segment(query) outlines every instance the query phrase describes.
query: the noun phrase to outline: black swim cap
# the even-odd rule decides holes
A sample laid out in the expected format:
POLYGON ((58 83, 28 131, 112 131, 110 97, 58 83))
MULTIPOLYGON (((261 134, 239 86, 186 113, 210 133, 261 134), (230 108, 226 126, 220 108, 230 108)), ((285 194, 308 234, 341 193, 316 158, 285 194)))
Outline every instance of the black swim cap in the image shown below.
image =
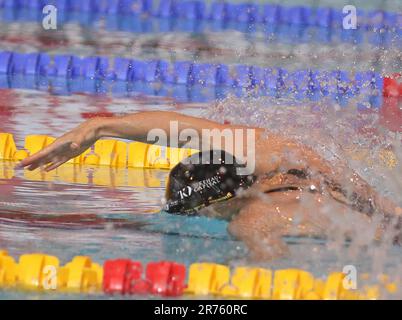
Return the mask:
POLYGON ((255 176, 251 175, 238 175, 236 169, 245 166, 237 164, 235 158, 230 154, 221 150, 212 150, 197 153, 179 163, 172 169, 170 173, 166 190, 166 205, 164 210, 170 213, 183 214, 189 215, 194 214, 200 209, 213 203, 229 199, 235 196, 238 189, 246 189, 251 186, 255 180, 255 176))

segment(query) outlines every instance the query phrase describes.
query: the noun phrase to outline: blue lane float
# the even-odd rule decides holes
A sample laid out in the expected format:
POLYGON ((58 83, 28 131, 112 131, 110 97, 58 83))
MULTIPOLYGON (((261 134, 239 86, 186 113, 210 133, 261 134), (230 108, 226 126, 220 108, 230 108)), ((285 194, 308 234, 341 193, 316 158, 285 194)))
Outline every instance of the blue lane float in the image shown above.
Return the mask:
MULTIPOLYGON (((135 15, 146 15, 167 18, 175 18, 191 20, 211 20, 216 21, 277 24, 281 23, 325 27, 332 27, 342 25, 343 14, 342 9, 327 7, 314 8, 306 6, 284 6, 276 4, 264 4, 260 5, 252 3, 232 3, 225 1, 213 1, 209 3, 202 1, 186 0, 165 0, 161 1, 147 0, 112 0, 108 1, 86 0, 0 0, 0 8, 25 9, 41 11, 45 5, 51 4, 57 7, 59 11, 70 12, 88 12, 99 15, 112 14, 135 15)), ((358 22, 364 28, 401 28, 402 22, 402 13, 378 10, 366 11, 358 10, 359 17, 358 22)))
POLYGON ((172 63, 164 60, 152 60, 146 61, 122 57, 109 58, 101 56, 80 57, 73 55, 55 55, 51 56, 46 53, 22 53, 5 51, 0 53, 0 74, 2 78, 3 87, 16 88, 52 88, 54 94, 68 94, 77 92, 102 93, 110 92, 118 96, 142 94, 156 96, 172 96, 180 101, 204 102, 225 97, 231 93, 237 96, 252 95, 266 95, 276 97, 291 97, 296 100, 313 100, 328 97, 341 101, 363 93, 368 96, 381 96, 383 87, 382 76, 372 71, 351 73, 343 70, 323 71, 304 69, 291 71, 283 68, 262 67, 258 66, 202 63, 187 61, 177 61, 172 63))
POLYGON ((382 104, 382 96, 378 95, 378 91, 372 84, 361 90, 350 91, 349 94, 342 94, 337 92, 336 86, 326 87, 319 90, 312 90, 302 86, 298 87, 292 92, 292 90, 278 90, 275 82, 270 88, 260 87, 255 89, 251 87, 245 88, 239 87, 209 86, 197 84, 192 85, 184 84, 139 81, 103 80, 80 78, 69 79, 65 77, 38 76, 28 75, 12 75, 0 74, 0 88, 23 89, 45 91, 55 95, 69 95, 79 93, 94 95, 110 95, 117 98, 131 98, 148 96, 151 97, 169 98, 181 103, 206 103, 224 99, 229 95, 235 96, 241 98, 245 96, 251 96, 256 97, 267 96, 290 99, 295 102, 316 101, 323 99, 333 101, 342 106, 347 106, 350 98, 354 97, 358 97, 360 103, 364 109, 373 108, 380 108, 382 104))
MULTIPOLYGON (((170 13, 178 11, 169 7, 169 1, 162 1, 160 10, 151 10, 149 5, 145 6, 147 13, 140 13, 142 6, 134 5, 138 12, 128 14, 123 10, 88 10, 77 11, 74 6, 63 4, 58 10, 58 23, 61 27, 66 23, 78 23, 89 28, 97 28, 102 18, 105 20, 105 29, 112 31, 119 31, 139 33, 178 32, 193 33, 218 32, 232 29, 243 33, 249 41, 261 33, 265 34, 267 42, 281 42, 294 44, 314 42, 323 43, 333 43, 344 42, 356 44, 368 43, 380 47, 402 46, 402 18, 397 14, 378 11, 370 13, 373 26, 369 27, 363 23, 364 19, 359 19, 360 24, 356 30, 344 30, 341 25, 332 23, 336 15, 331 8, 320 8, 290 7, 282 10, 278 5, 266 5, 264 11, 264 19, 258 18, 258 6, 248 4, 239 6, 236 10, 222 11, 227 5, 223 2, 213 3, 215 10, 211 7, 211 13, 207 15, 194 11, 197 6, 193 6, 185 13, 170 13), (281 17, 278 12, 287 12, 281 17), (235 21, 229 17, 235 17, 235 21)), ((33 22, 42 23, 43 13, 31 4, 32 7, 20 6, 12 7, 3 5, 0 9, 0 20, 7 22, 33 22)), ((109 3, 117 5, 115 0, 109 3)))
MULTIPOLYGON (((282 68, 264 68, 259 66, 200 63, 188 61, 177 61, 173 63, 162 60, 151 60, 145 61, 121 57, 114 57, 114 64, 110 63, 109 58, 100 56, 80 57, 73 55, 53 55, 52 57, 45 53, 23 53, 4 51, 0 53, 0 74, 25 74, 55 76, 70 78, 81 77, 91 79, 114 79, 126 81, 141 81, 152 82, 159 81, 169 83, 192 85, 196 84, 214 86, 219 85, 231 87, 270 86, 274 85, 278 88, 288 87, 289 81, 298 88, 303 87, 310 90, 315 90, 325 82, 325 87, 334 79, 336 86, 342 90, 350 88, 359 89, 359 86, 368 85, 362 82, 362 78, 368 80, 367 76, 361 76, 359 72, 356 74, 358 81, 350 78, 350 74, 346 71, 339 70, 331 72, 321 72, 313 70, 298 70, 291 72, 282 68), (319 78, 326 81, 318 82, 319 78)), ((382 90, 381 78, 379 74, 372 72, 370 81, 380 90, 382 90)))

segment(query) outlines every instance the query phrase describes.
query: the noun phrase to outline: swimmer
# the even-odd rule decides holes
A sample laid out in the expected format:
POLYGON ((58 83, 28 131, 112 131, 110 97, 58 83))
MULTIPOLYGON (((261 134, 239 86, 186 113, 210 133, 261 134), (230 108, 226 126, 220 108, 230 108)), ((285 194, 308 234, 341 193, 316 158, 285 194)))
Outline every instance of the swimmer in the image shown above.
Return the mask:
MULTIPOLYGON (((110 137, 127 139, 147 143, 148 132, 156 127, 169 133, 171 121, 177 121, 179 133, 185 129, 194 129, 198 134, 198 139, 202 140, 202 130, 228 130, 235 136, 235 129, 255 129, 255 162, 254 171, 248 174, 239 175, 237 169, 245 166, 243 159, 236 159, 229 150, 222 149, 222 141, 213 139, 209 149, 194 154, 177 165, 171 170, 167 186, 164 210, 170 213, 188 215, 201 214, 229 220, 228 232, 236 238, 243 241, 249 249, 252 258, 259 260, 269 260, 287 254, 288 248, 281 238, 286 235, 296 236, 321 237, 327 235, 330 231, 348 234, 354 231, 349 226, 351 214, 361 228, 369 228, 379 216, 382 222, 375 233, 375 239, 384 235, 384 226, 397 218, 399 225, 402 209, 396 206, 392 201, 381 196, 361 177, 355 172, 343 165, 334 166, 309 147, 277 134, 269 133, 266 129, 225 124, 172 112, 151 111, 110 118, 92 118, 55 140, 51 145, 21 161, 18 166, 33 170, 41 168, 46 171, 52 170, 87 150, 100 138, 110 137), (198 161, 209 157, 210 161, 198 161), (339 220, 347 225, 339 226, 339 220), (211 159, 219 159, 217 163, 211 159)), ((199 148, 205 141, 179 141, 179 147, 199 148)), ((244 149, 248 142, 244 139, 244 149)))

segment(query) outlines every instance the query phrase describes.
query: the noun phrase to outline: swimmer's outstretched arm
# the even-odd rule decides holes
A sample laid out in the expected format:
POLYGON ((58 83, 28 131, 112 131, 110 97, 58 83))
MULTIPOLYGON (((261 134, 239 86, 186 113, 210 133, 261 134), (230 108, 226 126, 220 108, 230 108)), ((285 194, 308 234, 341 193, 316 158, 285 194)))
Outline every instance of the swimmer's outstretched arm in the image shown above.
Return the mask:
MULTIPOLYGON (((235 137, 235 129, 252 129, 255 137, 254 155, 255 159, 255 174, 259 175, 277 171, 284 171, 296 168, 307 169, 326 177, 330 183, 339 183, 339 176, 345 176, 343 170, 335 169, 324 159, 311 149, 294 141, 271 133, 267 135, 265 129, 223 124, 200 118, 189 116, 174 112, 158 111, 136 113, 119 117, 89 119, 74 129, 55 140, 52 144, 35 154, 28 157, 20 162, 19 167, 28 167, 29 171, 43 166, 46 171, 53 170, 69 160, 79 155, 89 148, 99 139, 105 137, 111 137, 135 140, 141 142, 151 142, 146 139, 150 131, 154 129, 162 129, 169 137, 171 124, 177 124, 178 133, 188 129, 196 132, 199 140, 192 138, 190 142, 179 142, 179 147, 184 145, 191 148, 198 148, 203 144, 202 137, 203 130, 227 130, 235 137)), ((361 178, 353 172, 348 182, 349 189, 368 201, 372 198, 378 203, 384 203, 383 207, 388 212, 395 213, 395 205, 388 201, 384 200, 361 178)), ((225 148, 224 134, 220 140, 212 140, 211 148, 225 148)), ((248 147, 247 136, 243 133, 243 155, 248 147)), ((166 141, 158 141, 157 143, 169 145, 170 139, 166 141)))
MULTIPOLYGON (((117 117, 89 119, 77 127, 57 139, 50 145, 39 152, 21 161, 19 167, 28 167, 29 170, 33 170, 39 167, 45 167, 46 171, 53 170, 70 159, 79 155, 85 151, 99 139, 106 137, 110 137, 134 140, 133 141, 155 143, 155 140, 149 141, 147 138, 151 130, 160 129, 164 131, 168 137, 167 141, 157 141, 156 143, 169 146, 171 141, 169 138, 171 126, 177 125, 178 132, 176 135, 186 129, 193 130, 200 139, 192 137, 190 141, 178 141, 178 147, 184 146, 198 149, 202 143, 202 136, 203 130, 231 130, 245 128, 241 126, 228 126, 204 119, 185 115, 174 112, 156 111, 143 112, 117 117)), ((257 140, 264 130, 255 128, 257 140)), ((217 142, 213 141, 211 148, 217 147, 217 142)), ((224 139, 222 139, 222 146, 224 146, 224 139)))
MULTIPOLYGON (((68 160, 77 156, 86 150, 100 138, 109 137, 128 139, 140 142, 154 143, 154 141, 148 141, 147 137, 151 130, 160 129, 169 136, 171 127, 177 124, 177 134, 187 129, 195 132, 197 137, 192 137, 190 141, 178 141, 178 147, 184 146, 197 149, 203 146, 202 136, 204 130, 217 130, 221 133, 224 129, 234 137, 236 129, 247 130, 252 130, 254 134, 255 149, 253 153, 255 157, 255 174, 261 174, 277 170, 281 165, 284 169, 293 168, 297 165, 290 160, 289 153, 293 153, 295 159, 301 159, 313 166, 318 166, 322 172, 330 169, 323 161, 313 158, 317 155, 307 153, 298 145, 273 134, 266 135, 265 130, 260 128, 221 124, 210 120, 189 116, 174 112, 156 111, 141 112, 118 117, 102 118, 93 118, 86 121, 57 139, 53 143, 34 155, 28 157, 21 162, 20 166, 33 170, 39 167, 45 167, 46 171, 53 170, 68 160)), ((218 148, 225 149, 225 141, 223 134, 220 141, 212 139, 210 148, 218 148)), ((248 147, 246 133, 239 141, 235 139, 235 144, 243 142, 243 155, 248 147)), ((167 141, 157 141, 156 144, 170 145, 171 141, 168 137, 167 141)))

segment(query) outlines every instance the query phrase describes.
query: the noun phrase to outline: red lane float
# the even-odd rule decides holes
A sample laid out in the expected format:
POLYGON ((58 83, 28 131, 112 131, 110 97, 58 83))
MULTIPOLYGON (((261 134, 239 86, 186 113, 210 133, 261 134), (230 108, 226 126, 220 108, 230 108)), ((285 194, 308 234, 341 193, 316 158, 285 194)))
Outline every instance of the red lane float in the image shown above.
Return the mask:
POLYGON ((386 97, 401 97, 402 95, 402 76, 400 73, 396 73, 392 75, 393 76, 383 78, 383 96, 386 97))
POLYGON ((186 269, 185 265, 169 261, 151 262, 147 264, 145 272, 145 278, 143 278, 143 267, 140 261, 132 261, 128 259, 118 259, 116 260, 107 260, 104 264, 104 270, 103 289, 105 293, 112 294, 150 294, 166 296, 179 296, 183 294, 185 288, 186 274, 186 269))

